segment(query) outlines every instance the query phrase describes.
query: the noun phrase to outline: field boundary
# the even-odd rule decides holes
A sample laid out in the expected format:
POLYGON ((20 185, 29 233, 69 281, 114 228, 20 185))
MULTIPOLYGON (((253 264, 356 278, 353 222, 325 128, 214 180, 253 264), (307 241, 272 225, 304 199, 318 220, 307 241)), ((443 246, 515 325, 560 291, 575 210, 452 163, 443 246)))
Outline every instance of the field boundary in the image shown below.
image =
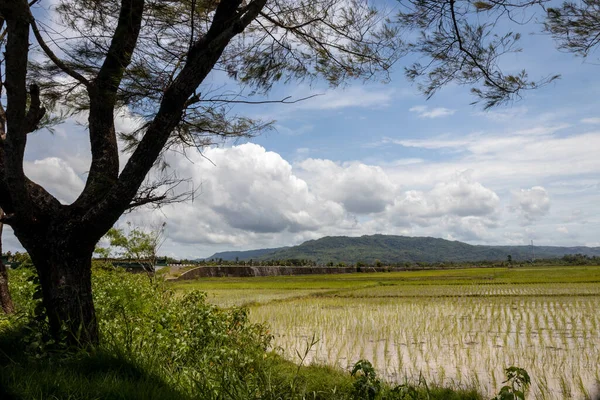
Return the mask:
MULTIPOLYGON (((244 277, 267 276, 315 275, 328 274, 344 274, 366 272, 395 272, 406 271, 410 269, 399 267, 300 267, 278 266, 255 266, 229 265, 227 266, 202 266, 186 271, 174 280, 191 280, 204 277, 244 277)), ((409 270, 417 270, 413 268, 409 270)))

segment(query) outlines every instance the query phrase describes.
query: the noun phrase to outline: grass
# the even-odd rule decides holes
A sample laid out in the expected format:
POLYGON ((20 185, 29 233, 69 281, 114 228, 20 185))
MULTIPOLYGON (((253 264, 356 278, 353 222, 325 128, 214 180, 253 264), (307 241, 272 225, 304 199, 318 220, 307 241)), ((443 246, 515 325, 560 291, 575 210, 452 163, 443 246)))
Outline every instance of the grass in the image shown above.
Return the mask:
MULTIPOLYGON (((273 350, 271 333, 265 325, 250 321, 246 310, 233 307, 224 310, 206 302, 204 294, 193 290, 175 294, 163 283, 150 283, 147 277, 99 267, 93 269, 94 300, 100 327, 101 344, 91 351, 69 351, 53 341, 48 335, 47 327, 36 311, 34 271, 24 269, 10 272, 10 288, 20 313, 13 317, 0 315, 0 399, 162 399, 242 400, 251 399, 266 399, 363 400, 358 378, 339 368, 311 363, 308 357, 314 346, 309 345, 300 363, 298 359, 288 360, 273 350)), ((409 399, 448 399, 481 400, 477 389, 459 390, 432 385, 411 387, 414 392, 409 397, 384 382, 376 399, 398 400, 409 399)))
POLYGON ((477 268, 450 270, 330 275, 242 278, 212 278, 173 284, 172 289, 183 292, 192 287, 207 291, 210 300, 222 305, 250 304, 250 318, 255 321, 267 321, 275 335, 274 345, 290 360, 297 358, 296 354, 314 334, 319 340, 308 356, 308 360, 348 370, 358 359, 369 359, 381 375, 390 382, 400 383, 407 379, 414 384, 421 373, 430 383, 442 386, 476 387, 490 396, 502 385, 504 368, 515 364, 529 371, 533 379, 531 397, 542 399, 589 398, 595 394, 599 383, 600 344, 600 266, 537 266, 518 268, 477 268))
POLYGON ((444 270, 433 270, 394 272, 321 275, 278 276, 243 278, 203 278, 199 280, 179 281, 169 283, 174 290, 187 290, 196 289, 210 292, 219 289, 232 290, 236 289, 277 290, 314 290, 355 289, 379 285, 437 285, 444 284, 449 285, 490 284, 585 283, 600 283, 600 266, 537 266, 533 267, 499 268, 475 268, 444 270))

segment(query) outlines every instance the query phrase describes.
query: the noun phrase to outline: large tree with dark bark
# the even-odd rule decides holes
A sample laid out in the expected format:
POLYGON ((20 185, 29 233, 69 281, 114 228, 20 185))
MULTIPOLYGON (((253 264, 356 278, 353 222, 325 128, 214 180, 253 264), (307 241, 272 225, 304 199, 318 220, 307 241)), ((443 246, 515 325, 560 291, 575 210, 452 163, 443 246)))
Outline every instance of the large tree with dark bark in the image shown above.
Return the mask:
POLYGON ((39 276, 51 331, 58 337, 65 331, 70 343, 93 344, 99 340, 91 287, 91 257, 97 242, 127 209, 167 199, 173 179, 145 184, 146 177, 168 148, 182 143, 200 148, 222 138, 252 135, 268 127, 270 123, 232 115, 230 106, 242 100, 238 93, 220 92, 202 84, 211 71, 223 71, 243 86, 267 91, 275 81, 324 77, 334 86, 353 78, 364 79, 383 77, 399 55, 400 49, 397 32, 382 15, 362 1, 321 0, 308 2, 253 0, 179 0, 62 0, 50 11, 61 18, 55 22, 63 27, 59 36, 45 30, 35 16, 35 8, 43 6, 43 1, 1 0, 0 5, 0 25, 3 29, 3 86, 5 93, 0 111, 1 125, 6 128, 6 138, 0 141, 0 206, 7 212, 2 221, 11 226, 16 236, 31 256, 39 276), (84 190, 72 204, 63 204, 23 172, 23 160, 28 134, 37 130, 54 110, 57 115, 66 110, 66 115, 86 114, 92 159, 84 190), (114 129, 117 111, 125 108, 142 120, 139 130, 121 135, 132 155, 121 170, 119 163, 118 132, 114 129))
MULTIPOLYGON (((176 181, 172 176, 149 182, 146 176, 170 147, 183 145, 201 148, 219 139, 252 135, 270 127, 270 122, 235 115, 232 106, 253 101, 242 95, 249 91, 266 93, 275 83, 322 78, 334 87, 352 79, 387 79, 388 70, 405 51, 424 53, 428 62, 414 64, 406 70, 411 79, 425 79, 422 88, 428 96, 450 81, 473 85, 475 94, 491 107, 555 77, 532 83, 525 73, 503 74, 496 61, 504 52, 513 50, 518 34, 492 35, 494 24, 501 17, 511 17, 511 11, 543 4, 544 0, 519 0, 515 1, 417 0, 400 2, 401 14, 387 14, 360 0, 60 0, 48 11, 53 24, 35 19, 45 0, 0 0, 0 43, 3 56, 0 107, 0 206, 6 213, 1 222, 10 225, 19 240, 31 256, 38 273, 51 330, 57 335, 66 330, 69 342, 89 345, 99 341, 91 288, 91 258, 95 245, 125 211, 137 206, 166 201, 176 181), (92 157, 85 187, 74 203, 63 204, 24 173, 23 163, 28 134, 45 125, 75 114, 86 116, 92 157), (132 132, 116 132, 115 117, 122 109, 140 118, 140 128, 132 132), (212 73, 225 74, 240 90, 208 85, 206 78, 212 73), (404 44, 400 39, 403 27, 420 31, 415 40, 404 44), (123 168, 119 164, 119 138, 131 155, 123 168), (481 23, 483 14, 492 22, 481 23)), ((565 15, 552 14, 547 29, 557 36, 572 36, 572 31, 557 29, 565 15)))
MULTIPOLYGON (((0 306, 5 314, 12 314, 15 310, 11 295, 10 294, 8 282, 8 275, 7 268, 2 259, 0 258, 0 306)), ((0 208, 0 256, 2 255, 2 235, 4 226, 1 220, 4 216, 4 211, 0 208)))

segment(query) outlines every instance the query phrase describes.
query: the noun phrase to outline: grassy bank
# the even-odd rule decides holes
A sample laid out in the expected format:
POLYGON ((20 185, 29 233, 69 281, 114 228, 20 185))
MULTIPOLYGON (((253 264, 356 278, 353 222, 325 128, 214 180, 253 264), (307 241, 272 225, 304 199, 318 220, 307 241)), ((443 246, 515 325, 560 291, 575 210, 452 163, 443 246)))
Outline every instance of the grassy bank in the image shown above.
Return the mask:
POLYGON ((177 295, 163 283, 151 283, 146 277, 96 267, 93 278, 95 302, 100 325, 102 344, 91 352, 72 352, 50 339, 38 301, 33 299, 36 286, 33 272, 26 270, 12 271, 10 278, 11 290, 20 312, 12 318, 0 317, 0 399, 323 399, 362 399, 369 398, 392 399, 481 399, 475 391, 456 391, 428 386, 424 382, 418 387, 388 385, 364 369, 351 376, 348 372, 329 367, 294 363, 286 360, 271 350, 273 337, 268 326, 250 321, 246 309, 234 308, 221 309, 207 302, 203 293, 193 290, 177 295))

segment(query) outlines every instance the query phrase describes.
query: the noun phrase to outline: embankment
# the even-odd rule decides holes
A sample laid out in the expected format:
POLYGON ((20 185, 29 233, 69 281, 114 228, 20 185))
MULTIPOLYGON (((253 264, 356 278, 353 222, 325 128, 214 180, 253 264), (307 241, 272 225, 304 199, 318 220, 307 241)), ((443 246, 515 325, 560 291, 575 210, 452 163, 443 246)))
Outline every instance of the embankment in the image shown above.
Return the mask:
POLYGON ((407 270, 404 268, 380 267, 310 267, 306 266, 302 267, 278 266, 256 266, 228 265, 226 266, 202 266, 186 271, 176 279, 179 280, 190 280, 205 277, 243 277, 266 276, 307 275, 305 274, 341 274, 363 272, 377 272, 400 271, 407 270))

